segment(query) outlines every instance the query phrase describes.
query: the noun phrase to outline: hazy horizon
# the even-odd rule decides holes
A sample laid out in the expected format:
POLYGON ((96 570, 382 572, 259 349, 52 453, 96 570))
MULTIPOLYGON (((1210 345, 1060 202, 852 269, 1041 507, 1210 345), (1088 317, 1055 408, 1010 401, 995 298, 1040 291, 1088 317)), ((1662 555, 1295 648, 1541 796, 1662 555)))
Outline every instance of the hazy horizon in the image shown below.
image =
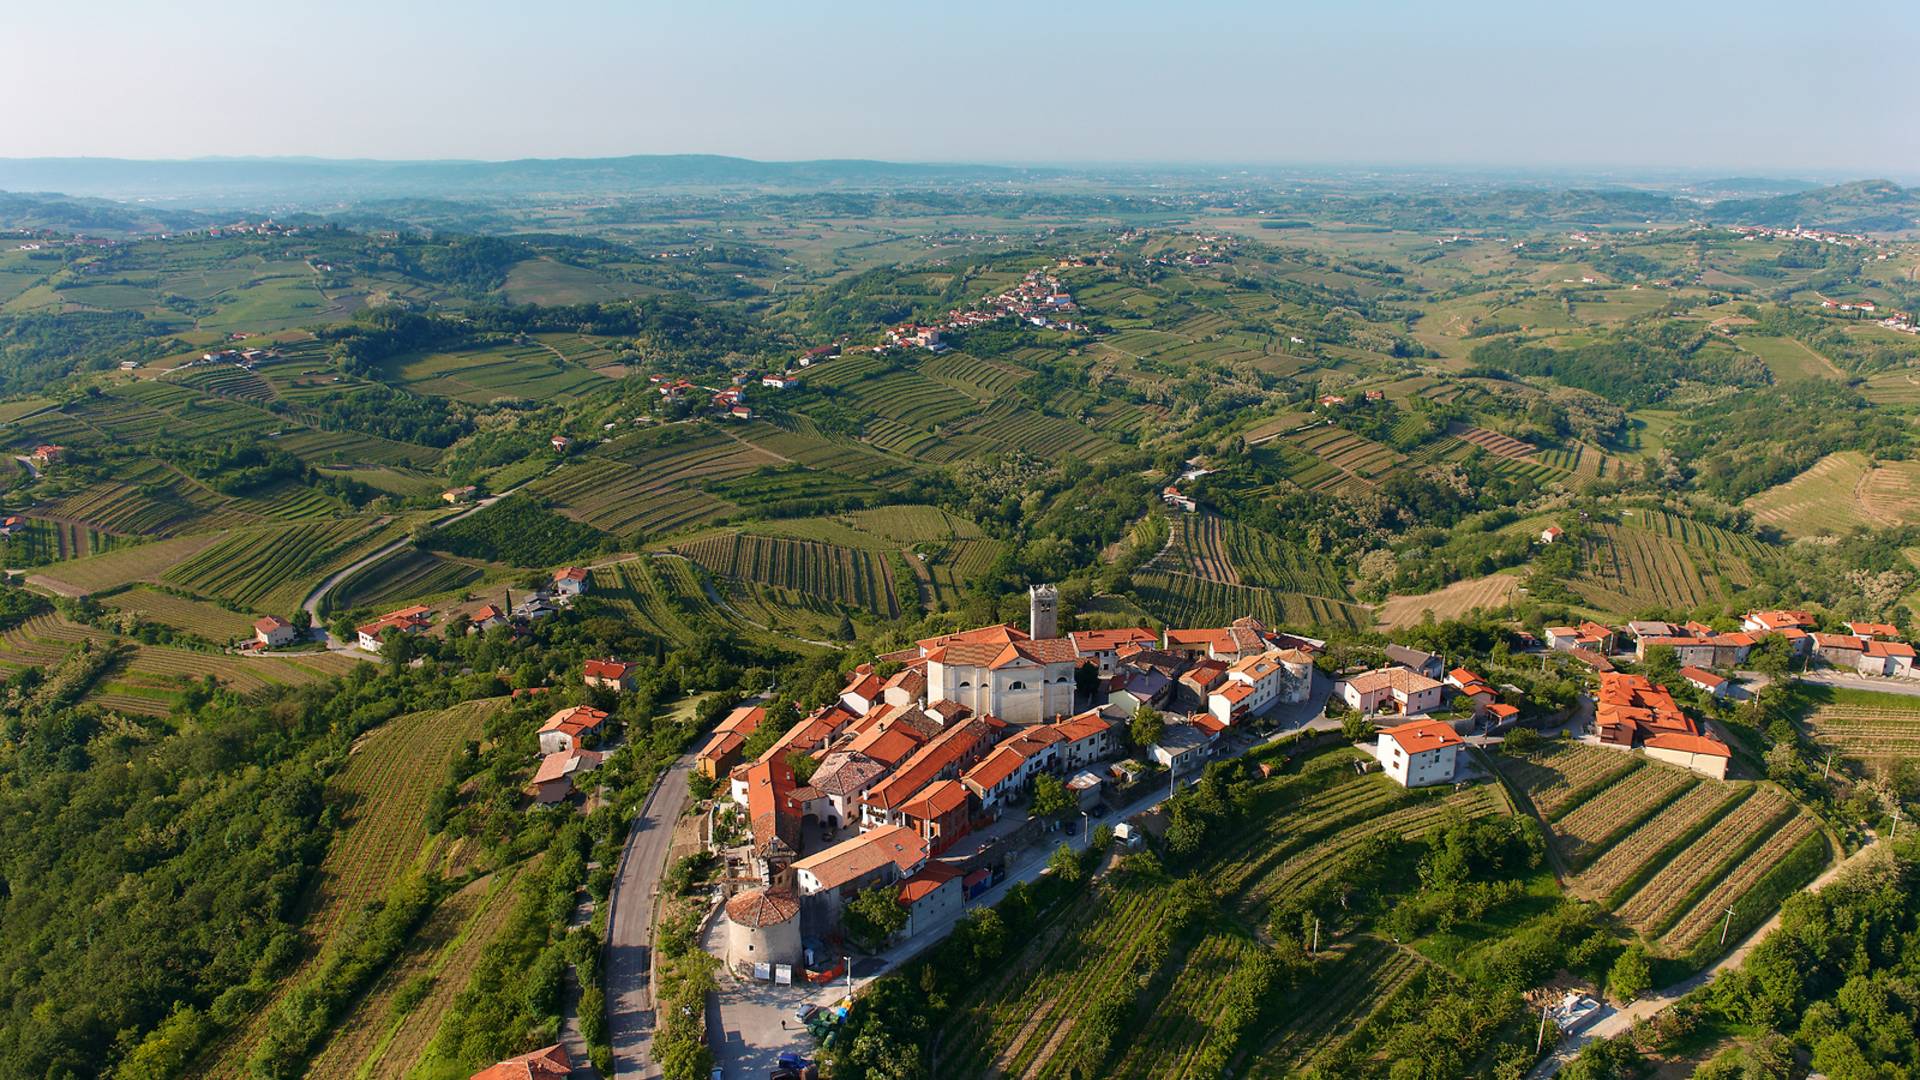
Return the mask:
POLYGON ((1140 2, 1057 4, 1041 19, 1029 8, 995 1, 957 13, 855 1, 823 11, 762 4, 699 7, 588 1, 531 10, 495 1, 377 6, 362 0, 285 11, 225 0, 188 0, 164 9, 112 0, 75 11, 44 8, 0 12, 0 30, 13 46, 0 94, 31 106, 0 115, 0 157, 159 160, 222 158, 478 162, 705 153, 766 161, 865 160, 1048 167, 1324 168, 1908 178, 1920 176, 1920 139, 1886 119, 1920 36, 1920 14, 1890 1, 1853 5, 1846 19, 1808 20, 1804 7, 1779 3, 1662 5, 1630 0, 1599 20, 1586 13, 1502 1, 1444 8, 1393 2, 1272 7, 1225 1, 1167 10, 1140 2))

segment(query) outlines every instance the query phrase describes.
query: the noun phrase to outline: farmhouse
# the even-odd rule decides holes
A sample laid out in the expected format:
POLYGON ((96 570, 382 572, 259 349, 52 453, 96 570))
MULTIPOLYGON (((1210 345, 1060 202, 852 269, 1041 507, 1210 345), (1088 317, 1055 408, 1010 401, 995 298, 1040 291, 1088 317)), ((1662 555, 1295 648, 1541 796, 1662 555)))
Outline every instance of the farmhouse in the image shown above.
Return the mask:
POLYGON ((572 1063, 564 1046, 556 1044, 516 1057, 507 1059, 473 1074, 470 1080, 564 1080, 571 1075, 572 1063))
POLYGON ((569 450, 572 445, 572 439, 563 435, 553 435, 550 440, 550 446, 556 452, 564 454, 569 450))
POLYGON ((597 734, 609 715, 606 711, 586 706, 575 706, 555 712, 539 729, 539 743, 542 753, 550 754, 576 749, 585 737, 597 734))
POLYGON ((586 660, 583 667, 583 683, 588 686, 618 691, 633 690, 636 665, 611 659, 601 660, 586 660))
POLYGON ((1806 611, 1773 610, 1749 612, 1742 620, 1742 629, 1752 633, 1786 630, 1790 628, 1811 631, 1817 624, 1816 620, 1806 611))
POLYGON ((298 635, 290 623, 276 616, 268 615, 256 619, 254 623, 255 640, 263 648, 279 647, 293 643, 298 635))
POLYGON ((41 444, 34 447, 29 456, 34 463, 41 466, 51 465, 62 459, 66 453, 65 448, 55 444, 41 444))
POLYGON ((389 631, 411 634, 425 633, 431 626, 430 609, 423 606, 413 606, 391 612, 371 622, 356 628, 358 647, 366 651, 377 653, 381 651, 381 637, 389 631))
POLYGON ((508 623, 507 614, 499 607, 492 604, 486 604, 470 613, 468 633, 483 632, 508 623))
POLYGON ((1864 655, 1865 641, 1857 637, 1815 632, 1811 634, 1814 654, 1836 667, 1855 669, 1864 655))
POLYGON ((1177 486, 1168 486, 1162 489, 1161 496, 1162 500, 1166 505, 1174 507, 1188 513, 1195 513, 1199 509, 1196 501, 1182 493, 1177 486))
POLYGON ((1569 651, 1584 649, 1604 654, 1613 652, 1614 632, 1610 627, 1587 620, 1576 627, 1550 627, 1545 630, 1548 647, 1558 651, 1569 651))
POLYGON ((589 591, 590 579, 590 570, 580 567, 568 567, 554 572, 552 579, 555 591, 561 596, 579 596, 589 591))
POLYGON ((1915 663, 1915 647, 1903 642, 1866 639, 1861 657, 1856 663, 1856 668, 1861 674, 1880 676, 1889 675, 1907 677, 1913 674, 1915 663))
POLYGON ((1464 742, 1448 724, 1434 720, 1422 720, 1402 724, 1380 731, 1375 752, 1386 774, 1405 787, 1419 787, 1452 782, 1456 774, 1457 756, 1464 742))
POLYGON ((1643 752, 1649 757, 1682 767, 1715 779, 1724 779, 1732 753, 1725 743, 1709 737, 1675 732, 1663 732, 1650 737, 1642 745, 1643 752))
POLYGON ((1665 646, 1674 650, 1677 662, 1683 666, 1706 667, 1716 665, 1717 650, 1711 640, 1682 635, 1666 636, 1645 636, 1636 641, 1636 659, 1645 660, 1649 649, 1665 646))
POLYGON ((1150 756, 1174 777, 1185 775, 1202 767, 1213 754, 1215 738, 1221 729, 1218 720, 1204 713, 1202 717, 1186 722, 1171 720, 1164 725, 1161 739, 1150 749, 1150 756), (1202 726, 1203 719, 1211 722, 1211 726, 1202 726))
POLYGON ((454 505, 472 502, 477 494, 477 485, 465 485, 448 489, 442 492, 441 498, 445 503, 454 505))
POLYGON ((1429 713, 1442 704, 1445 685, 1405 667, 1390 667, 1368 671, 1339 682, 1333 691, 1351 708, 1362 713, 1395 713, 1412 716, 1429 713))
POLYGON ((794 388, 800 384, 798 378, 787 374, 770 374, 762 377, 761 383, 765 387, 782 390, 794 388))
POLYGON ((1540 535, 1541 542, 1547 544, 1551 544, 1556 542, 1564 536, 1564 532, 1560 527, 1550 525, 1544 529, 1540 535))
POLYGON ((1445 681, 1460 696, 1470 703, 1474 716, 1478 717, 1497 701, 1497 693, 1494 687, 1479 676, 1464 668, 1455 668, 1447 674, 1445 681))
POLYGON ((1898 628, 1889 624, 1866 622, 1847 622, 1846 625, 1849 633, 1858 637, 1888 640, 1898 640, 1903 636, 1898 628))
POLYGON ((1690 666, 1686 666, 1679 669, 1679 674, 1685 681, 1715 698, 1723 697, 1731 692, 1732 685, 1729 680, 1710 671, 1690 666))
POLYGON ((541 805, 550 805, 565 800, 579 784, 575 777, 597 769, 605 756, 592 750, 572 749, 545 754, 531 783, 535 802, 541 805))

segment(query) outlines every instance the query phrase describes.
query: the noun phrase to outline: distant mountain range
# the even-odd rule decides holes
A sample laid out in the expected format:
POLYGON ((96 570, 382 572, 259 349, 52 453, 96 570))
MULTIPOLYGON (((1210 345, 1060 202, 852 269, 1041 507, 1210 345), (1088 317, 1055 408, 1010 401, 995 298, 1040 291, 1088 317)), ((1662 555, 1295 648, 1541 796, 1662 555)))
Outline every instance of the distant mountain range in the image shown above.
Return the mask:
POLYGON ((1818 188, 1804 181, 1745 177, 1633 187, 1598 187, 1574 177, 1505 183, 1491 173, 1468 184, 1442 175, 1323 171, 1307 186, 1280 170, 1163 167, 1065 168, 843 160, 771 162, 715 155, 653 155, 610 158, 526 159, 502 162, 337 160, 305 158, 235 158, 152 161, 106 158, 0 159, 0 226, 134 232, 183 228, 207 222, 193 211, 291 214, 302 210, 401 213, 399 207, 439 206, 443 224, 485 228, 483 217, 514 204, 547 198, 635 197, 648 195, 927 192, 962 189, 990 199, 1009 189, 1026 195, 1131 191, 1156 199, 1224 188, 1237 198, 1276 188, 1302 209, 1351 210, 1358 204, 1397 220, 1412 214, 1425 224, 1456 228, 1500 222, 1643 219, 1812 227, 1859 232, 1902 232, 1920 229, 1920 191, 1878 178, 1818 188))
POLYGON ((658 188, 714 187, 769 188, 875 187, 1030 180, 1060 174, 1060 170, 955 164, 920 164, 857 160, 769 162, 713 155, 661 155, 608 158, 527 159, 499 162, 334 160, 299 158, 251 158, 151 161, 105 158, 0 159, 0 190, 53 192, 118 199, 147 199, 223 205, 238 201, 442 197, 506 197, 626 193, 658 188))

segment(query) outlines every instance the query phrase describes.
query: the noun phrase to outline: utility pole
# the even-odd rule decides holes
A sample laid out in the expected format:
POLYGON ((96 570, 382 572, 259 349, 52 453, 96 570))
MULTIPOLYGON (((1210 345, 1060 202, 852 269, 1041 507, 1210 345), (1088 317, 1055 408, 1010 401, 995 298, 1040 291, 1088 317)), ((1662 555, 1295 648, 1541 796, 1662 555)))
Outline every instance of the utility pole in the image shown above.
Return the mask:
POLYGON ((1317 915, 1314 922, 1313 943, 1313 947, 1312 951, 1313 955, 1317 955, 1318 949, 1318 943, 1320 928, 1320 920, 1317 915))
POLYGON ((1536 1039, 1536 1057, 1541 1051, 1544 1044, 1544 1036, 1548 1015, 1548 1006, 1543 1004, 1540 1023, 1536 1039))
POLYGON ((1823 783, 1827 780, 1834 754, 1831 750, 1824 766, 1822 775, 1823 783))
POLYGON ((1723 925, 1723 930, 1721 935, 1719 945, 1724 946, 1730 927, 1731 918, 1735 913, 1735 908, 1729 907, 1726 911, 1726 919, 1723 925))

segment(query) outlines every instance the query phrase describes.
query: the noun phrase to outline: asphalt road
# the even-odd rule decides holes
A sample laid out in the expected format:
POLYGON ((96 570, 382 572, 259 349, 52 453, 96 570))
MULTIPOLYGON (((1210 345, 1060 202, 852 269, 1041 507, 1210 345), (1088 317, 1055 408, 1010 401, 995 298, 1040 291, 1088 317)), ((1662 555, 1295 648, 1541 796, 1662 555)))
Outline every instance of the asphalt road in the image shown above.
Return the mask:
POLYGON ((673 826, 689 798, 688 775, 693 763, 693 754, 683 755, 660 779, 647 798, 623 848, 611 896, 605 981, 610 1035, 615 1061, 614 1078, 646 1078, 660 1075, 649 1055, 654 1020, 649 982, 651 949, 656 893, 671 845, 673 826))
POLYGON ((1798 680, 1805 683, 1907 696, 1920 696, 1920 681, 1893 677, 1871 677, 1826 670, 1815 670, 1798 674, 1798 680))

